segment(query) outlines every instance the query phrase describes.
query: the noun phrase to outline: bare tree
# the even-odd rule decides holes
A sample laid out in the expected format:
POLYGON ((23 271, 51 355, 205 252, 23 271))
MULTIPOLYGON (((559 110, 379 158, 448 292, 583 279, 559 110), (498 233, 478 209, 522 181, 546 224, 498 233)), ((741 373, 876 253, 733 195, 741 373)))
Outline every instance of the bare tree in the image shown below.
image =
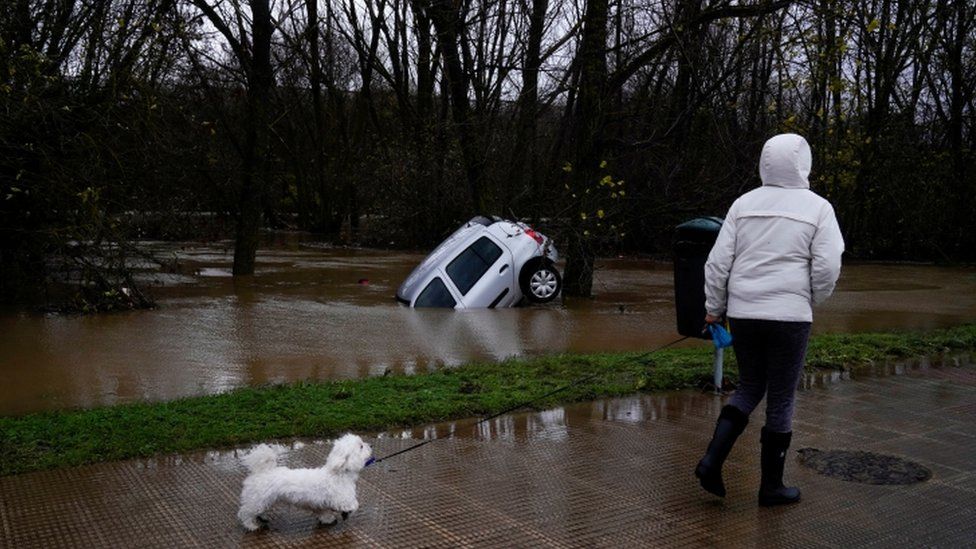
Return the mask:
POLYGON ((270 115, 274 74, 271 63, 271 43, 273 27, 269 0, 249 0, 246 7, 238 0, 213 3, 207 0, 191 0, 222 36, 242 71, 246 88, 247 125, 241 155, 243 165, 236 218, 236 230, 233 275, 253 275, 265 198, 269 184, 268 164, 270 115), (217 8, 226 8, 226 13, 221 13, 217 8))

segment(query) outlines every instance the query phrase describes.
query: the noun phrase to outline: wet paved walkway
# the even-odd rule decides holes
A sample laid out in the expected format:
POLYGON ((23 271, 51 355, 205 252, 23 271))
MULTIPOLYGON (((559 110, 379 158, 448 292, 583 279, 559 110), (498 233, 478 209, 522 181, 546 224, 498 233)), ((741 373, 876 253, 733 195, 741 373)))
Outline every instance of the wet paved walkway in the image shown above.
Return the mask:
MULTIPOLYGON (((687 392, 598 401, 559 409, 505 416, 476 430, 467 421, 371 439, 379 456, 413 443, 407 436, 455 435, 365 470, 360 483, 361 512, 333 528, 317 527, 309 514, 284 507, 273 512, 269 530, 246 534, 234 518, 243 471, 231 451, 99 465, 0 478, 0 548, 87 547, 286 547, 295 546, 444 547, 737 546, 804 547, 976 546, 976 367, 965 361, 961 367, 910 366, 907 373, 856 381, 818 382, 801 392, 793 447, 864 450, 906 457, 932 469, 929 481, 907 486, 865 485, 823 477, 790 458, 787 477, 803 488, 804 501, 797 506, 769 509, 757 508, 759 414, 734 450, 727 468, 728 497, 723 501, 702 492, 691 473, 723 401, 713 396, 687 392)), ((322 463, 329 444, 311 443, 293 450, 288 458, 292 466, 322 463)))

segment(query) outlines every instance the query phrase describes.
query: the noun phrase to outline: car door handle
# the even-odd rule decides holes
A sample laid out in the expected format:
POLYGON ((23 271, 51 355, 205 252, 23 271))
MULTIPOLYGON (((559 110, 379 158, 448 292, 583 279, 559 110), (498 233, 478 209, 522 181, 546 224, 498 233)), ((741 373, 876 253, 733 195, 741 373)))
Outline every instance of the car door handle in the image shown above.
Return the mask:
POLYGON ((499 270, 499 274, 503 274, 509 267, 509 265, 508 264, 504 264, 499 270))

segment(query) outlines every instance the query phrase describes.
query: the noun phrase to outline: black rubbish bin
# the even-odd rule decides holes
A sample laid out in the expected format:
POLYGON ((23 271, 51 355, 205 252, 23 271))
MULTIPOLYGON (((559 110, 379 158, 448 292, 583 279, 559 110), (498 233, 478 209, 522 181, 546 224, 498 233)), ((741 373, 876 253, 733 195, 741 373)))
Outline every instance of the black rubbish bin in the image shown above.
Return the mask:
POLYGON ((674 284, 677 328, 680 335, 708 339, 712 336, 707 332, 702 333, 705 315, 704 268, 709 253, 722 226, 723 219, 716 217, 699 217, 678 225, 675 229, 673 244, 674 262, 674 284))

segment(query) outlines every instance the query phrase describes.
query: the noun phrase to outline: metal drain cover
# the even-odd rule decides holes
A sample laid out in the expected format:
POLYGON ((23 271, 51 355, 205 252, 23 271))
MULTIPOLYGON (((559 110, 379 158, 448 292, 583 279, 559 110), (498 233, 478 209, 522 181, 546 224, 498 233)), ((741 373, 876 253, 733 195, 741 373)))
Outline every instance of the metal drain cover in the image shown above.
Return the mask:
POLYGON ((931 476, 931 471, 920 464, 897 457, 861 451, 831 450, 822 450, 814 448, 803 448, 798 450, 801 464, 811 468, 823 475, 848 481, 880 485, 905 485, 928 480, 931 476))

